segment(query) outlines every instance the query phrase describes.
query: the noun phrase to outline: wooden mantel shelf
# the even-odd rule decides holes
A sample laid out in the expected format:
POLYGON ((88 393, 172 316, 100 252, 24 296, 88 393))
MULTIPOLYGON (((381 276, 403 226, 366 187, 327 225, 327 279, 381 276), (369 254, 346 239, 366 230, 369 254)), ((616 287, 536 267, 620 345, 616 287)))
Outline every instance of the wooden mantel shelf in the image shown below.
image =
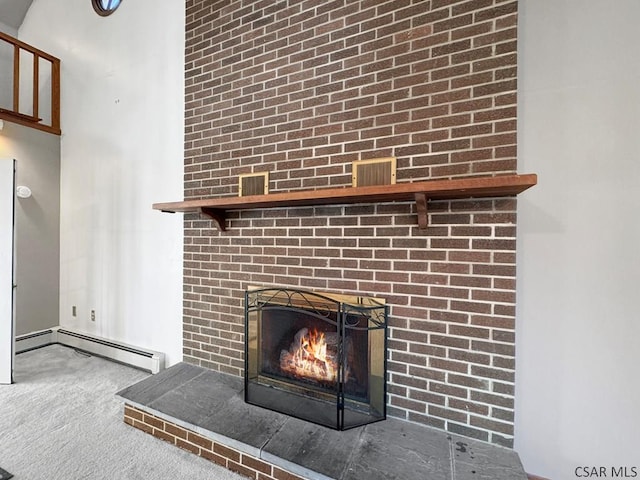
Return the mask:
POLYGON ((419 227, 423 229, 428 227, 427 210, 427 202, 431 200, 439 200, 481 197, 500 197, 516 195, 537 184, 537 174, 523 174, 521 175, 505 175, 486 177, 473 177, 403 183, 379 186, 330 188, 306 191, 295 191, 263 195, 247 196, 222 197, 153 204, 153 209, 171 213, 180 212, 198 212, 210 216, 217 224, 220 230, 225 231, 226 212, 232 210, 284 207, 386 202, 393 201, 416 201, 417 205, 419 227))

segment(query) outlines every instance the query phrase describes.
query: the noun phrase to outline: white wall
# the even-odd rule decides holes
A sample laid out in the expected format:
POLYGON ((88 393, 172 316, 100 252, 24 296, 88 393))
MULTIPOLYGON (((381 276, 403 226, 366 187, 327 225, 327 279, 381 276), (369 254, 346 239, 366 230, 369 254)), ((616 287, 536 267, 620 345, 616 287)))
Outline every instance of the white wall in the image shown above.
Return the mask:
MULTIPOLYGON (((12 109, 13 105, 13 49, 12 45, 7 42, 0 40, 0 108, 5 108, 12 109)), ((0 21, 0 32, 2 32, 15 37, 17 36, 17 31, 11 27, 5 24, 0 21)))
POLYGON ((559 480, 574 478, 576 466, 603 466, 612 478, 611 467, 634 466, 640 476, 640 380, 636 371, 640 363, 640 162, 640 30, 637 25, 640 14, 640 1, 618 0, 613 3, 594 0, 533 0, 520 2, 519 59, 519 171, 539 173, 539 185, 519 197, 516 425, 516 447, 528 472, 559 480))
POLYGON ((0 31, 14 37, 17 37, 17 30, 14 28, 0 21, 0 31))
POLYGON ((9 158, 16 159, 16 184, 29 187, 33 192, 30 198, 17 198, 15 212, 16 256, 16 334, 21 335, 59 325, 59 285, 60 263, 59 249, 60 233, 60 137, 6 121, 0 135, 0 158, 9 158))
POLYGON ((19 32, 19 38, 60 58, 62 63, 61 228, 60 324, 93 334, 165 352, 170 365, 181 360, 182 288, 182 216, 162 214, 151 209, 152 202, 183 198, 183 85, 185 1, 138 0, 125 2, 113 15, 103 18, 95 14, 88 0, 35 0, 19 32), (71 317, 72 305, 77 305, 78 317, 71 317), (96 322, 89 320, 92 308, 96 311, 96 322))

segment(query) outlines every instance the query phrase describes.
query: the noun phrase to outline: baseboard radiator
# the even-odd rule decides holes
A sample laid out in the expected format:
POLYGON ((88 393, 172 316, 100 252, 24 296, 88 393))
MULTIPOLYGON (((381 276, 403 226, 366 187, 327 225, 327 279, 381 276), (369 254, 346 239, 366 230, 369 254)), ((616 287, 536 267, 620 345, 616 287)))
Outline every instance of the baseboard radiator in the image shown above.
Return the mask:
POLYGON ((60 327, 53 328, 16 337, 15 344, 15 353, 18 354, 53 344, 59 344, 147 371, 153 374, 160 373, 165 367, 165 357, 163 353, 140 348, 114 341, 60 327))

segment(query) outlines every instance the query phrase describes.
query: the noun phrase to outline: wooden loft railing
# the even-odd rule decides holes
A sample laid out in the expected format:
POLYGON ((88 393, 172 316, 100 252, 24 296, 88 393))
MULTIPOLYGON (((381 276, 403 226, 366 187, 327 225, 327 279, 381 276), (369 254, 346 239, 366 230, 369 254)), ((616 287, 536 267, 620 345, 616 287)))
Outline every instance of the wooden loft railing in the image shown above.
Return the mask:
POLYGON ((13 64, 8 76, 1 75, 2 70, 7 71, 4 65, 0 65, 0 119, 27 126, 57 135, 61 135, 60 122, 60 60, 53 56, 4 33, 0 31, 0 63, 5 63, 1 52, 12 51, 13 61, 10 57, 6 59, 7 66, 13 64), (1 100, 6 97, 6 102, 1 100))

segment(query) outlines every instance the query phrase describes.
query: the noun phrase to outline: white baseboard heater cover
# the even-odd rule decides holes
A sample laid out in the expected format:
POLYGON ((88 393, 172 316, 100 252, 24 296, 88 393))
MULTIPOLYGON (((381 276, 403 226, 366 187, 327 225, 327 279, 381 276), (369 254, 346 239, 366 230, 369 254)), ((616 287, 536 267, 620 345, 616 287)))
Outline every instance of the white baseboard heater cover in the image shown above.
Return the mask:
POLYGON ((165 355, 162 353, 136 347, 120 342, 110 340, 60 327, 53 328, 16 337, 15 344, 15 350, 16 354, 53 344, 59 344, 135 367, 156 374, 165 369, 165 355))

